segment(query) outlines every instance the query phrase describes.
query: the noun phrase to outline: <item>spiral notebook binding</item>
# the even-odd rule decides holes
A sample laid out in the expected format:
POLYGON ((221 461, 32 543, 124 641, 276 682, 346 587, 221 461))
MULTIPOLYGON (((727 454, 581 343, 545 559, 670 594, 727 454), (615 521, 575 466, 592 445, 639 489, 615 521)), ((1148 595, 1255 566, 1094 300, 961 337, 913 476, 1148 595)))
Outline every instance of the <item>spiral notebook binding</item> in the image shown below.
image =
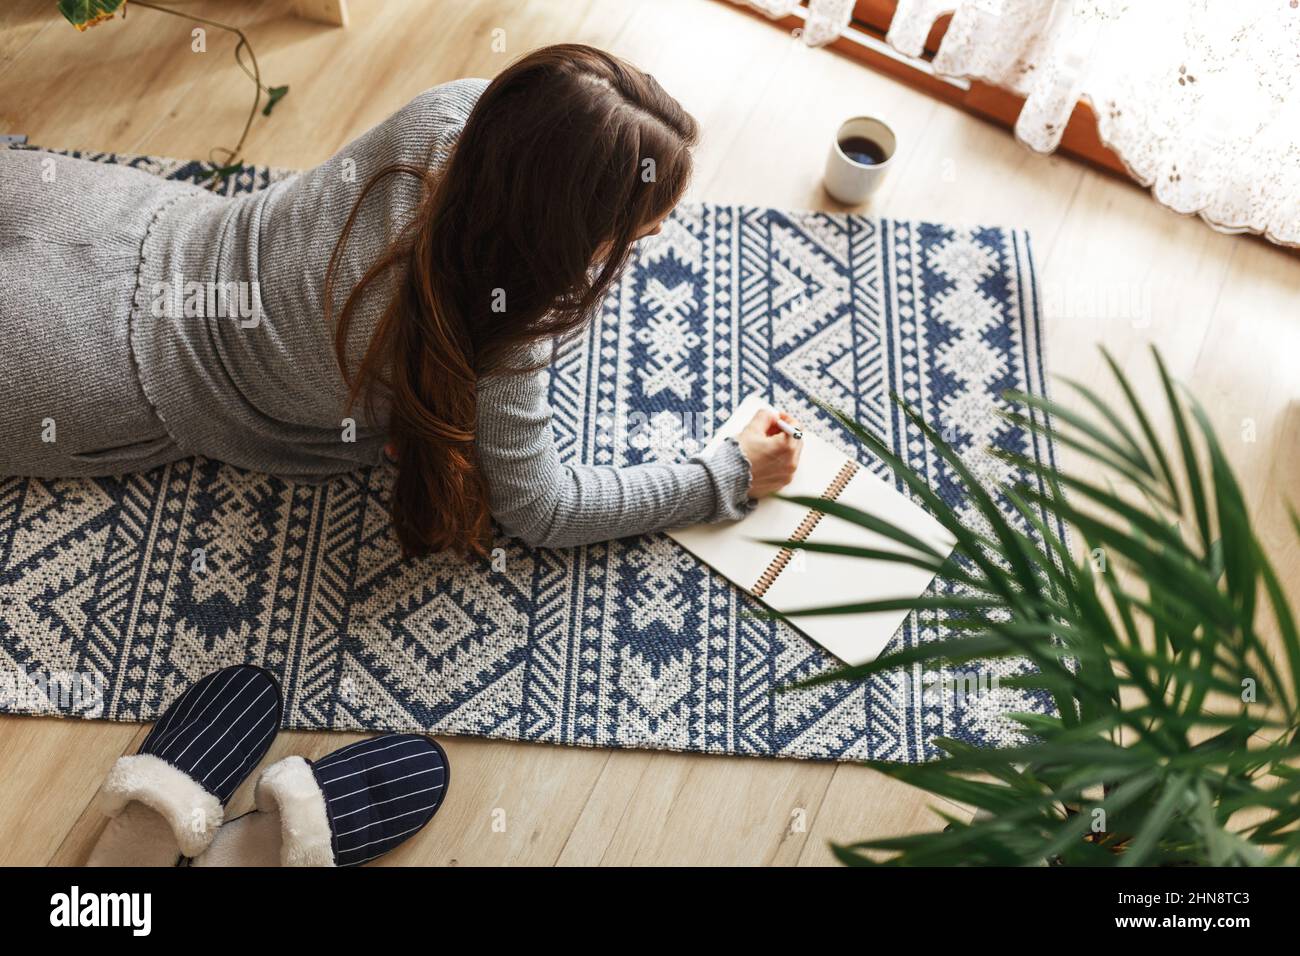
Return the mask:
MULTIPOLYGON (((757 580, 750 592, 756 597, 762 597, 792 560, 796 550, 785 546, 778 553, 757 580)), ((836 500, 859 470, 859 464, 847 460, 835 477, 820 496, 824 500, 832 501, 836 500)), ((789 540, 797 542, 805 542, 825 514, 821 511, 810 510, 789 540)))

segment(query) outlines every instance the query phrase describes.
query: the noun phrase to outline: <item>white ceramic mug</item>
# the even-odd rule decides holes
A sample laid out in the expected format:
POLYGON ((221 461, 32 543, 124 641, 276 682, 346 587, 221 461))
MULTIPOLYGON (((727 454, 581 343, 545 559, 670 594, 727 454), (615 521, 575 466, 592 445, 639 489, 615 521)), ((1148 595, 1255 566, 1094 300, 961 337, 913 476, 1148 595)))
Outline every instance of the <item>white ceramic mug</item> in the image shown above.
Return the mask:
POLYGON ((893 161, 897 148, 896 136, 890 127, 882 121, 873 117, 859 116, 845 121, 839 128, 832 144, 825 171, 824 184, 827 191, 837 201, 849 205, 860 205, 878 188, 893 161), (879 145, 884 157, 879 163, 866 164, 850 158, 841 147, 841 142, 853 137, 863 137, 879 145))

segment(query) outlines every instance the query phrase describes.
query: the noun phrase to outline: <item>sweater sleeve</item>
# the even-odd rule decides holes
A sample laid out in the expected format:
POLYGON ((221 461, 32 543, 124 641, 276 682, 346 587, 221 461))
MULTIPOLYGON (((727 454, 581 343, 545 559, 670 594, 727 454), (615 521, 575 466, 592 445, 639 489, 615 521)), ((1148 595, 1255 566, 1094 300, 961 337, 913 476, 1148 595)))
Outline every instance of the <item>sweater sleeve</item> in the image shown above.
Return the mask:
POLYGON ((690 525, 744 517, 755 505, 747 496, 751 468, 735 439, 729 439, 712 455, 678 463, 654 462, 622 467, 562 463, 556 448, 543 372, 492 378, 479 384, 476 448, 488 483, 491 511, 506 532, 538 547, 568 547, 690 525))

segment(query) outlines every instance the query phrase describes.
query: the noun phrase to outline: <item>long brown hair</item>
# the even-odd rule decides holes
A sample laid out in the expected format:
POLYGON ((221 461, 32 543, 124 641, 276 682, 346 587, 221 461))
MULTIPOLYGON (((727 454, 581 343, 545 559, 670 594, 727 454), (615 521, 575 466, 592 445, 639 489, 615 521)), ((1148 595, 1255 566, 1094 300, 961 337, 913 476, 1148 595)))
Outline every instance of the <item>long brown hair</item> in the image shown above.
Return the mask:
POLYGON ((536 371, 520 358, 530 343, 567 336, 585 327, 626 262, 639 231, 672 209, 688 184, 697 123, 651 76, 607 53, 587 46, 563 43, 524 55, 493 80, 479 98, 442 172, 401 165, 388 166, 369 178, 331 255, 325 289, 326 317, 329 322, 334 274, 353 223, 368 192, 389 174, 414 175, 424 182, 423 198, 409 223, 354 287, 343 305, 335 334, 335 353, 349 390, 349 409, 363 398, 374 422, 379 404, 385 402, 398 471, 390 507, 404 555, 416 556, 447 548, 483 555, 491 527, 487 486, 474 449, 478 381, 484 377, 536 371), (395 289, 353 374, 348 352, 349 332, 362 291, 391 269, 395 289))

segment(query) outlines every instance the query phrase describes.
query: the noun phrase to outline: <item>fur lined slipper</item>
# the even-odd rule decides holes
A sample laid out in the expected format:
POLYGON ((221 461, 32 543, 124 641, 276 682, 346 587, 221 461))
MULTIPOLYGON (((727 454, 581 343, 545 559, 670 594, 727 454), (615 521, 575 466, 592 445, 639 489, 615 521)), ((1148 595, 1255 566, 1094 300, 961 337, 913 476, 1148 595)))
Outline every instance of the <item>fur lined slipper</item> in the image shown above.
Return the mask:
POLYGON ((100 808, 111 818, 87 861, 90 866, 175 866, 181 858, 197 856, 207 848, 222 822, 225 803, 267 753, 281 722, 282 700, 278 684, 270 673, 253 665, 239 665, 214 672, 196 682, 171 704, 150 731, 137 754, 118 758, 99 793, 100 808))
POLYGON ((256 810, 230 821, 218 831, 207 851, 191 862, 195 866, 353 866, 363 864, 399 846, 427 824, 439 808, 449 787, 449 765, 443 748, 430 738, 414 734, 390 734, 349 745, 313 763, 295 755, 271 765, 260 777, 255 793, 256 810))

